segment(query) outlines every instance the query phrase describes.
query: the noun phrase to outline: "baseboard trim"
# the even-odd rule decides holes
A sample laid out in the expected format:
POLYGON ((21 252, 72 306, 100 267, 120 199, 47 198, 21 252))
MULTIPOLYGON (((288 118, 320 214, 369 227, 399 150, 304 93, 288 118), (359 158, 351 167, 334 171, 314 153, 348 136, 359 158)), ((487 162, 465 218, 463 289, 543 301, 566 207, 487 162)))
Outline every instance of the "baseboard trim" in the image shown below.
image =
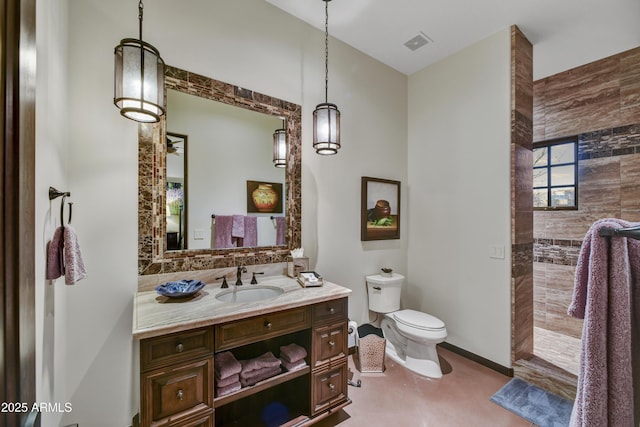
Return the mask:
POLYGON ((514 376, 514 372, 513 368, 509 368, 478 355, 446 342, 443 342, 437 345, 450 351, 466 358, 507 376, 512 377, 514 376))

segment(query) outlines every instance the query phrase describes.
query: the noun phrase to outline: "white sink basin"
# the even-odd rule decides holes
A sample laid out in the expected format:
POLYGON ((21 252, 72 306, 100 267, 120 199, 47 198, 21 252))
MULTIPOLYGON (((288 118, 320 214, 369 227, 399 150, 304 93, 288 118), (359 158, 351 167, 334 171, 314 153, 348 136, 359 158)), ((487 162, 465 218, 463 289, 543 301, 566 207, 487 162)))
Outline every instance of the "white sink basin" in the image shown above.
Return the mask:
POLYGON ((240 303, 263 301, 275 298, 282 294, 285 291, 281 288, 273 286, 260 286, 258 287, 249 285, 246 287, 232 289, 224 291, 216 295, 216 299, 223 302, 240 303))

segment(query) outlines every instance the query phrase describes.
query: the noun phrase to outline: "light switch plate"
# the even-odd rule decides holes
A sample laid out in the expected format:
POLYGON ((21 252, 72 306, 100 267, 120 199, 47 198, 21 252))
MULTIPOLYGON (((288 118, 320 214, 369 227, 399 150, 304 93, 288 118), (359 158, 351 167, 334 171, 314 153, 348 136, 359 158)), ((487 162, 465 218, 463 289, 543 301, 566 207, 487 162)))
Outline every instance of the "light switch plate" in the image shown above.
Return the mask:
POLYGON ((505 247, 503 246, 491 246, 489 249, 489 257, 495 259, 504 259, 505 257, 505 247))

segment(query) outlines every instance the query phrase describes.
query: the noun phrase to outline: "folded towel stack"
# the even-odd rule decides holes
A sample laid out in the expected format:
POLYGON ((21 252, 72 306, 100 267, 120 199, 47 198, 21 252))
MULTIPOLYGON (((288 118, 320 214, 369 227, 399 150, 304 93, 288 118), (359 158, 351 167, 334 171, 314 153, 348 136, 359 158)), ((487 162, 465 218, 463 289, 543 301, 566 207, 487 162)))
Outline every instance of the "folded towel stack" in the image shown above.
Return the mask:
POLYGON ((229 350, 225 352, 219 353, 214 356, 214 367, 216 387, 215 394, 218 397, 235 392, 241 389, 240 374, 242 368, 241 364, 229 350))
POLYGON ((244 360, 239 361, 242 367, 240 374, 240 382, 243 387, 254 385, 259 382, 279 374, 282 372, 280 359, 276 358, 270 351, 262 355, 252 359, 244 360))
POLYGON ((306 349, 298 344, 293 343, 286 346, 280 346, 280 358, 283 366, 289 371, 294 371, 302 368, 308 365, 304 359, 307 355, 306 349))

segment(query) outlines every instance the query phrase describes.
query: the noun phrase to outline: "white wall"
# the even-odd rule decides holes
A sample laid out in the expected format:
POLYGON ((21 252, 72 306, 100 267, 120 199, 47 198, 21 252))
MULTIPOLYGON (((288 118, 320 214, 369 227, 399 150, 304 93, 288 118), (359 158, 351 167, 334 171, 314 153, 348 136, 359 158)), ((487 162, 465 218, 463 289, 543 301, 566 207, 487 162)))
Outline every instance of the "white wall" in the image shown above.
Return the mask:
POLYGON ((404 301, 407 307, 420 309, 437 316, 446 323, 450 343, 506 366, 510 366, 510 72, 510 32, 508 28, 409 77, 408 164, 409 199, 408 220, 408 280, 404 301), (505 259, 489 259, 489 248, 496 245, 505 247, 505 259))
MULTIPOLYGON (((355 289, 349 304, 353 319, 365 318, 364 276, 387 264, 400 272, 406 268, 406 229, 402 229, 403 240, 362 243, 359 236, 360 177, 364 175, 400 180, 406 185, 406 143, 407 77, 338 42, 331 39, 329 101, 337 104, 342 111, 342 149, 336 157, 318 157, 311 149, 311 114, 317 103, 324 102, 324 34, 261 0, 222 1, 192 0, 185 2, 154 0, 145 2, 144 39, 159 48, 165 63, 303 105, 303 244, 316 269, 330 280, 355 289)), ((119 116, 113 104, 113 50, 121 38, 137 36, 137 2, 122 0, 69 0, 68 122, 69 132, 67 187, 74 199, 74 219, 89 276, 74 287, 66 287, 66 365, 56 379, 66 383, 65 399, 73 403, 73 413, 63 415, 62 425, 73 423, 95 427, 127 426, 138 409, 137 346, 131 338, 132 298, 137 286, 137 124, 119 116)), ((324 3, 317 3, 318 13, 323 14, 324 3)))
MULTIPOLYGON (((67 403, 68 399, 66 384, 67 332, 66 324, 67 292, 62 279, 55 283, 45 280, 46 259, 45 254, 46 243, 59 223, 61 199, 49 202, 48 189, 50 185, 64 192, 68 189, 67 171, 68 167, 68 132, 65 108, 60 107, 66 104, 67 42, 67 0, 36 0, 37 83, 36 102, 36 160, 35 191, 36 213, 35 218, 36 314, 36 401, 67 403)), ((42 413, 41 418, 43 426, 57 426, 63 414, 58 413, 42 413)))

